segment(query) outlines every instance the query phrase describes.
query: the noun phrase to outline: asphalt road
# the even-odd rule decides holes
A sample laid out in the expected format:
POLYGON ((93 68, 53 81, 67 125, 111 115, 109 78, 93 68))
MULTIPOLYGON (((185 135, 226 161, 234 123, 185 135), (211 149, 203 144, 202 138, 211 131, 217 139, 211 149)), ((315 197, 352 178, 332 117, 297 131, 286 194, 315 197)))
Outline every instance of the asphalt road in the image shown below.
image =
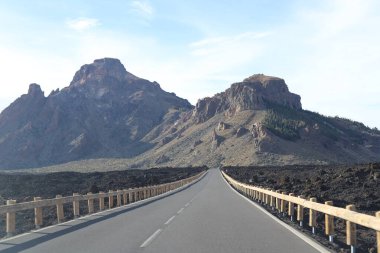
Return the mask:
POLYGON ((218 170, 212 168, 203 179, 187 188, 152 201, 145 201, 83 218, 6 240, 0 241, 0 253, 11 252, 59 253, 64 252, 85 252, 136 253, 140 252, 163 253, 225 253, 251 252, 264 253, 274 252, 291 253, 297 252, 308 253, 321 252, 314 248, 269 216, 240 196, 226 184, 218 170))

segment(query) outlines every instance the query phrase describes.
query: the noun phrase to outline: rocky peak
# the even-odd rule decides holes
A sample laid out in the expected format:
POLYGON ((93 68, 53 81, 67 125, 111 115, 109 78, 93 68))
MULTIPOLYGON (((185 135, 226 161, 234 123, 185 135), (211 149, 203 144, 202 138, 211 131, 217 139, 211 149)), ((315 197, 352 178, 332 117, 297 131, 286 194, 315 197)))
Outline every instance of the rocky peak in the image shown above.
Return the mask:
POLYGON ((126 71, 125 67, 118 59, 110 58, 105 58, 96 60, 91 64, 87 64, 82 66, 76 73, 70 85, 71 86, 79 86, 92 81, 100 82, 109 77, 116 79, 119 81, 124 81, 128 79, 138 79, 137 77, 126 71))
POLYGON ((29 85, 28 94, 29 95, 33 97, 44 97, 44 93, 41 88, 40 85, 33 83, 29 85))
POLYGON ((229 89, 210 98, 199 100, 193 113, 197 122, 204 122, 218 113, 224 112, 229 115, 233 115, 237 112, 245 110, 261 110, 267 108, 267 103, 274 103, 296 109, 302 109, 301 100, 300 96, 290 92, 284 80, 280 78, 268 76, 261 74, 257 74, 243 80, 242 82, 232 84, 229 89))

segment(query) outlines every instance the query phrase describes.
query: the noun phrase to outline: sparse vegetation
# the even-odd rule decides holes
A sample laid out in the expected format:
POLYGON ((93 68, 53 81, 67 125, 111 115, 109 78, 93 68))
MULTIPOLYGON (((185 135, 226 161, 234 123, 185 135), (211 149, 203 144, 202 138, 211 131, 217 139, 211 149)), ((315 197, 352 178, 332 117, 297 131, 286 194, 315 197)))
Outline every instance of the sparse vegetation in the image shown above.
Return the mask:
POLYGON ((327 117, 311 111, 303 110, 298 110, 272 103, 267 102, 269 110, 263 122, 266 128, 276 135, 287 140, 294 141, 298 140, 300 137, 300 129, 306 127, 313 127, 319 130, 322 135, 335 141, 337 141, 343 136, 348 137, 350 141, 356 144, 363 144, 365 140, 362 133, 376 134, 380 134, 378 130, 370 128, 359 122, 348 119, 336 117, 327 117))
POLYGON ((299 131, 300 128, 305 126, 305 122, 294 117, 291 118, 284 115, 273 109, 270 109, 264 120, 264 126, 276 135, 287 140, 294 141, 300 138, 299 131))

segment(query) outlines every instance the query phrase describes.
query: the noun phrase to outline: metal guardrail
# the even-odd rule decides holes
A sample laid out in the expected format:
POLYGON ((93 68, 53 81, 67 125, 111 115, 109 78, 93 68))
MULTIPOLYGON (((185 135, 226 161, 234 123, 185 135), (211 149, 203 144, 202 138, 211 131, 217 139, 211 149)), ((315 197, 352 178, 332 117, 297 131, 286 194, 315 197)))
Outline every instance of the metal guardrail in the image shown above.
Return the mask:
POLYGON ((297 222, 298 220, 303 227, 304 208, 309 208, 309 226, 312 227, 312 232, 315 233, 317 212, 324 213, 325 215, 325 233, 329 236, 329 240, 333 242, 334 228, 334 217, 340 218, 346 220, 346 241, 347 245, 351 246, 351 252, 355 252, 355 247, 357 246, 356 233, 356 224, 375 230, 377 234, 377 251, 380 253, 380 211, 376 213, 376 216, 373 216, 361 213, 355 211, 355 207, 352 205, 348 205, 346 209, 332 206, 332 201, 328 201, 324 204, 316 202, 316 198, 311 198, 307 200, 302 196, 295 197, 293 193, 287 194, 281 193, 281 192, 250 185, 237 181, 222 171, 223 176, 232 187, 249 197, 276 209, 285 215, 289 215, 293 221, 295 211, 297 211, 297 222), (297 204, 297 210, 295 207, 297 204))

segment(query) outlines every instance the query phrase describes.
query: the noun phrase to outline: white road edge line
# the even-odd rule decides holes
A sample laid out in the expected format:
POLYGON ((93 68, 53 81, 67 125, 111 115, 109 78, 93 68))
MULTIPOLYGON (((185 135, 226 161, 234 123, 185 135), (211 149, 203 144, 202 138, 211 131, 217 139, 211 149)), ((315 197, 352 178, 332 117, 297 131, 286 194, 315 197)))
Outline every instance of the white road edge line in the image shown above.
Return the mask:
POLYGON ((116 211, 120 209, 124 209, 132 207, 138 205, 142 204, 145 202, 152 201, 161 198, 165 197, 171 194, 176 193, 185 188, 191 186, 195 184, 205 177, 208 173, 208 171, 206 171, 206 173, 196 180, 192 182, 181 187, 153 197, 127 204, 128 205, 123 205, 119 207, 115 207, 111 209, 107 209, 92 214, 88 214, 75 219, 64 222, 57 224, 52 225, 42 228, 34 230, 32 230, 28 232, 14 236, 8 238, 0 239, 0 243, 6 242, 15 239, 19 238, 33 234, 55 227, 62 225, 69 224, 78 221, 82 220, 86 220, 86 218, 93 216, 99 216, 99 214, 102 214, 116 211))
POLYGON ((144 248, 148 246, 157 236, 161 233, 162 229, 159 229, 155 232, 145 241, 143 242, 145 243, 141 244, 140 248, 144 248))
POLYGON ((294 234, 321 253, 329 253, 334 252, 329 250, 313 240, 308 237, 301 232, 293 228, 287 224, 280 220, 275 217, 265 209, 259 205, 248 198, 237 192, 226 180, 220 172, 220 175, 228 186, 232 189, 231 190, 251 204, 257 208, 270 217, 278 223, 287 229, 294 234))
POLYGON ((182 208, 176 213, 178 214, 182 213, 184 210, 184 208, 182 208))
POLYGON ((173 220, 175 219, 173 218, 177 217, 175 215, 173 216, 163 224, 167 225, 173 220))

